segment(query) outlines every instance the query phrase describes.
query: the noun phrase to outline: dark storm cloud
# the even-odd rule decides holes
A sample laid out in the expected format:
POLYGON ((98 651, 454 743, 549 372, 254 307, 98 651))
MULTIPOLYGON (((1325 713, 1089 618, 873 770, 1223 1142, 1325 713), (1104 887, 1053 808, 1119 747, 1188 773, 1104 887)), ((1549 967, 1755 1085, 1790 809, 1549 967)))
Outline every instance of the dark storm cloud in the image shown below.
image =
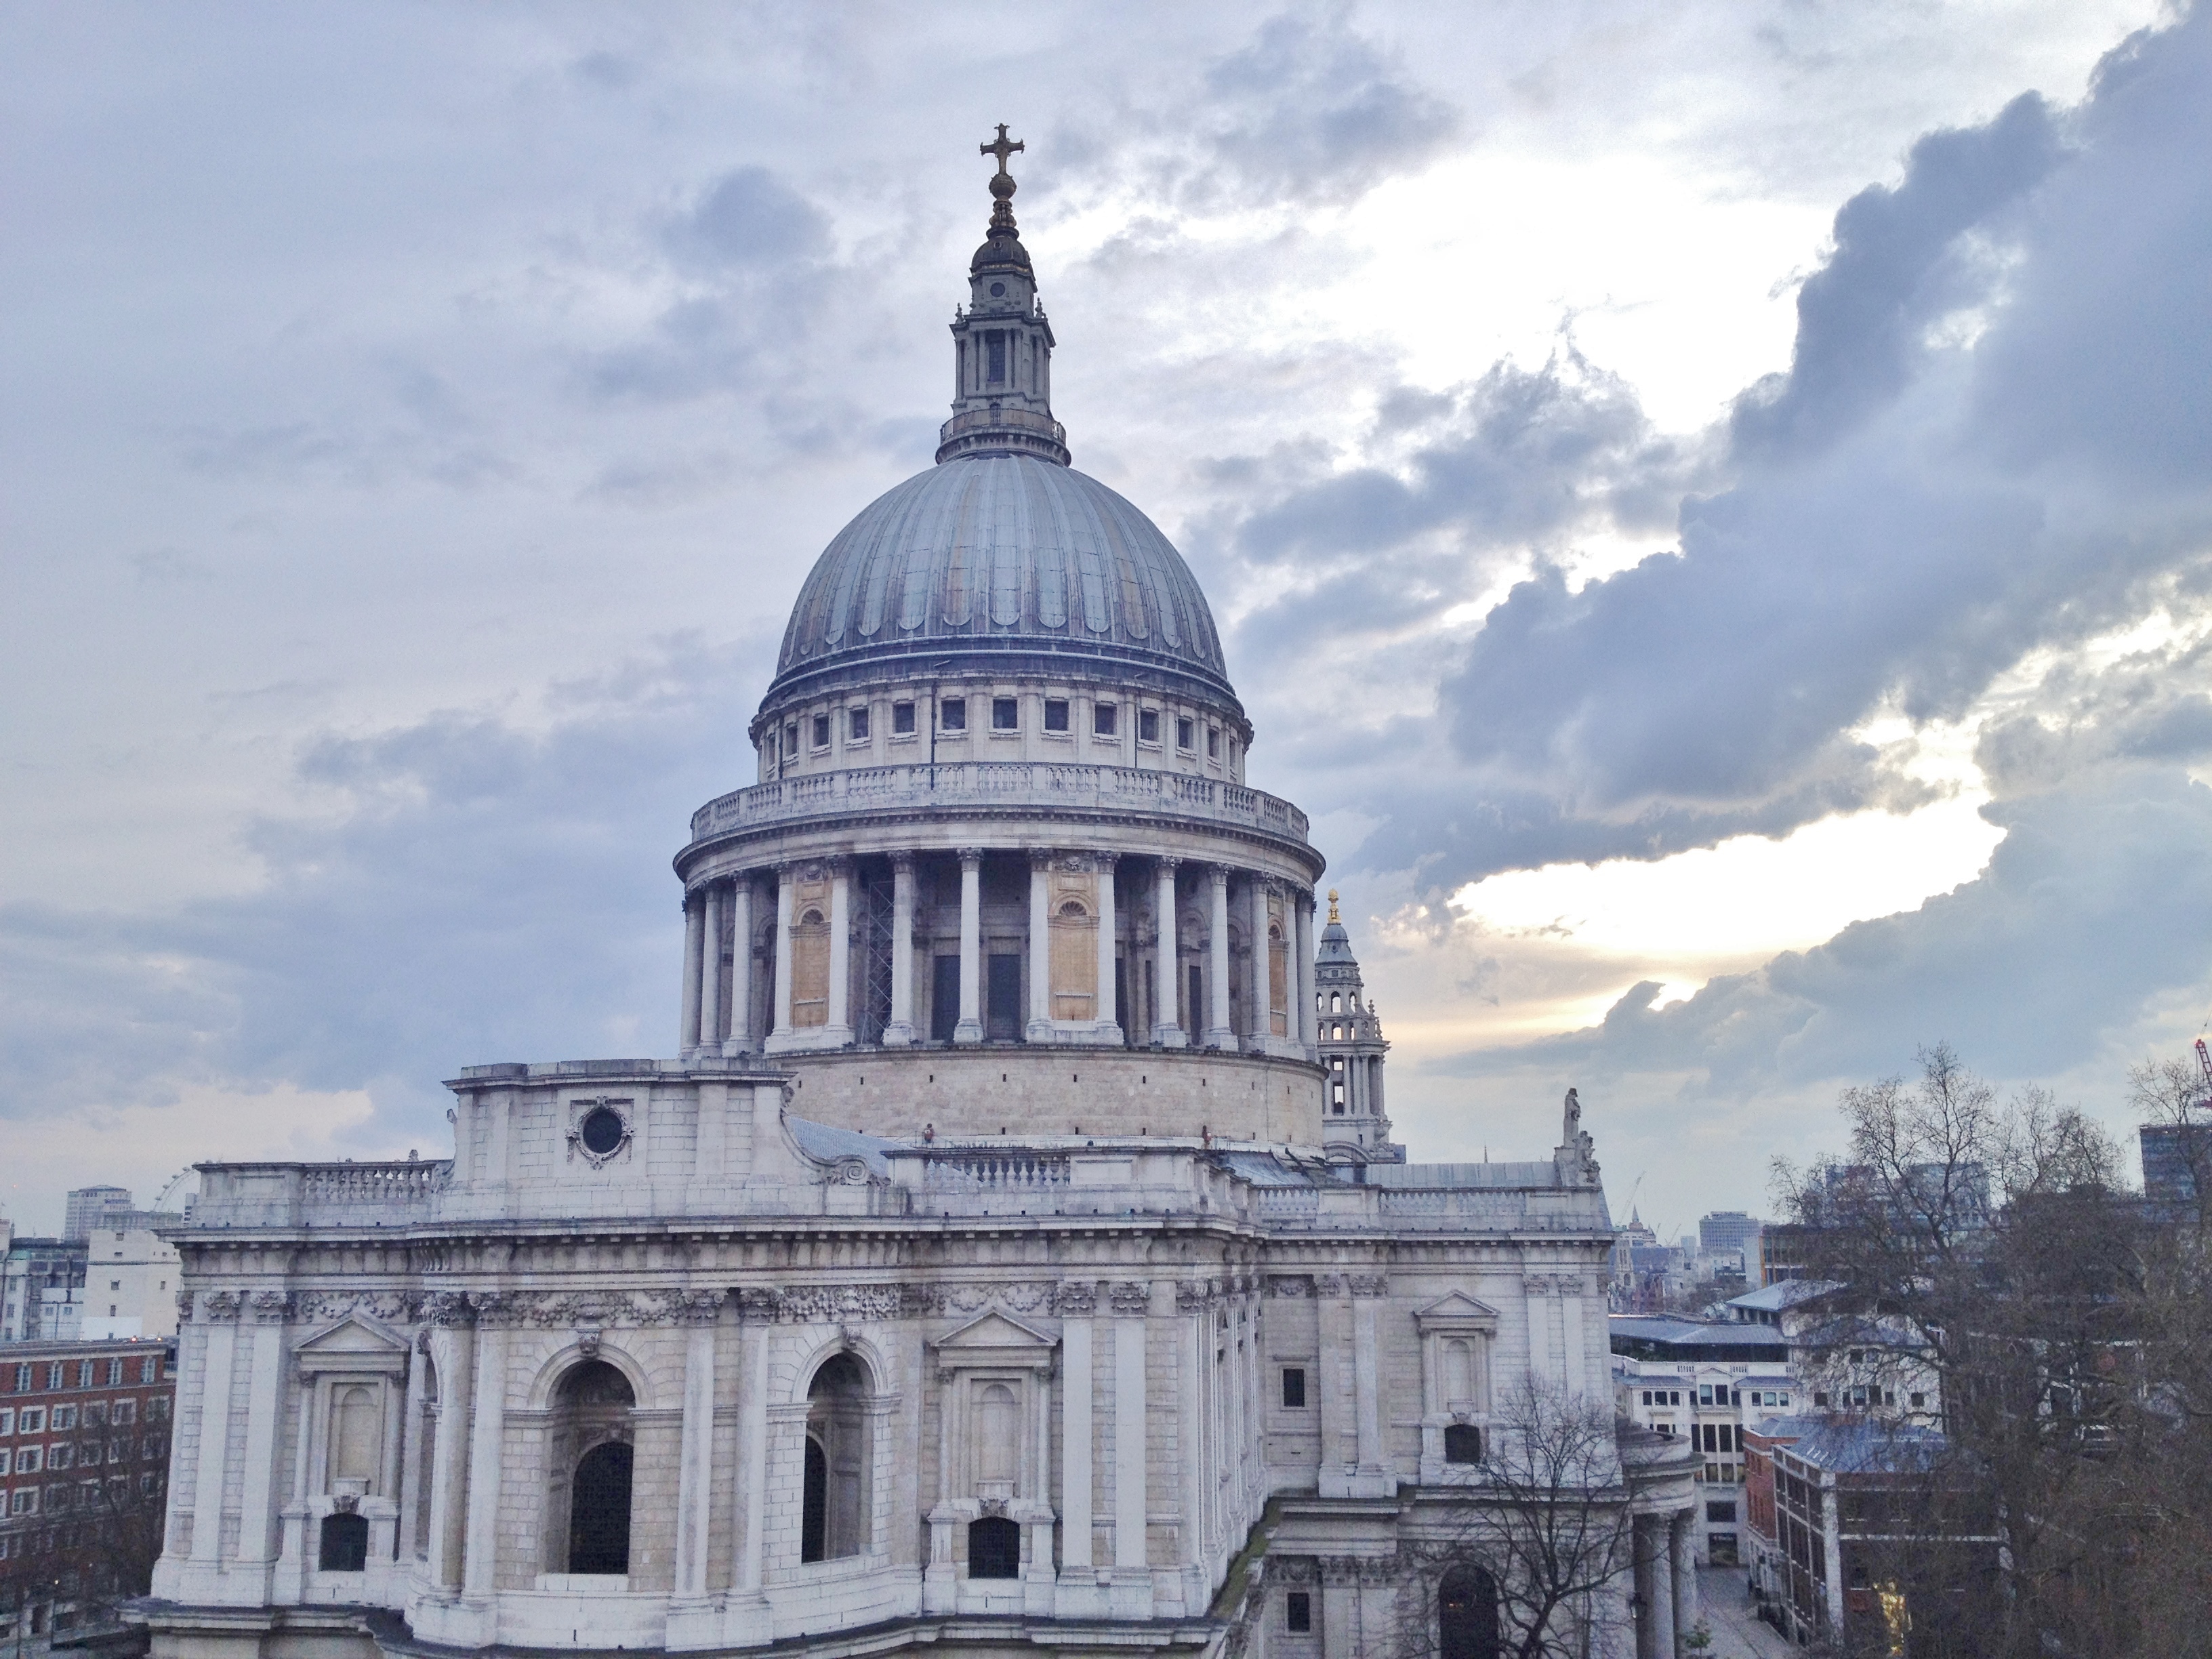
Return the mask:
POLYGON ((677 884, 654 847, 672 853, 684 838, 689 811, 732 780, 762 641, 739 650, 678 649, 617 679, 569 689, 562 716, 543 734, 480 716, 444 716, 368 738, 323 738, 301 757, 300 776, 343 803, 330 818, 259 822, 249 833, 267 880, 250 895, 199 902, 171 915, 121 916, 21 904, 0 913, 0 1044, 10 1055, 13 1110, 43 1112, 158 1098, 194 1079, 246 1085, 286 1080, 318 1091, 372 1087, 381 1107, 421 1116, 441 1104, 434 1080, 480 1060, 584 1053, 663 1054, 671 1045, 681 934, 677 884))

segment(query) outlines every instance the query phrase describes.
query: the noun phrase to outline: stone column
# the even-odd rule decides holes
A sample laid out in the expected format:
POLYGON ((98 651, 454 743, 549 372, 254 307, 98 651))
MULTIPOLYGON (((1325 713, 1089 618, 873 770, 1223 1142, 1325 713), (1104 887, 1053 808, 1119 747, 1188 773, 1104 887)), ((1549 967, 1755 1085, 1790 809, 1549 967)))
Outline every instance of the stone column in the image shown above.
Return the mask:
POLYGON ((1372 1489, 1377 1482, 1389 1486, 1384 1462, 1378 1311, 1382 1284, 1358 1276, 1352 1280, 1352 1301, 1354 1400, 1358 1474, 1368 1496, 1386 1495, 1372 1489))
POLYGON ((238 1298, 231 1293, 215 1292, 202 1298, 204 1362, 193 1498, 193 1522, 191 1559, 212 1567, 219 1558, 228 1437, 229 1413, 237 1333, 238 1298))
POLYGON ((488 1601, 496 1591, 497 1550, 504 1435, 506 1329, 495 1327, 480 1328, 477 1334, 475 1376, 468 1458, 468 1492, 463 1566, 463 1595, 469 1601, 488 1601))
POLYGON ((1116 919, 1115 884, 1117 860, 1113 854, 1095 854, 1093 864, 1097 872, 1097 1037, 1099 1042, 1119 1044, 1124 1039, 1115 1004, 1116 919))
POLYGON ((1207 871, 1211 886, 1209 968, 1211 1015, 1205 1042, 1209 1048, 1234 1051, 1237 1046, 1237 1036, 1231 1025, 1230 983, 1231 963, 1227 891, 1230 870, 1225 866, 1215 865, 1207 871))
POLYGON ((1053 1037, 1051 990, 1049 891, 1050 852, 1039 850, 1030 853, 1029 972, 1029 1011, 1024 1038, 1031 1043, 1050 1042, 1053 1037))
POLYGON ((891 1013, 881 1040, 886 1047, 912 1046, 915 1036, 914 1024, 914 957, 912 939, 915 899, 915 859, 910 852, 893 854, 894 891, 891 951, 891 1013))
POLYGON ((789 1039, 793 1032, 793 868, 787 864, 777 868, 777 909, 775 945, 775 1021, 772 1036, 780 1042, 789 1039))
POLYGON ((1565 1393, 1571 1403, 1577 1402, 1592 1392, 1586 1353, 1583 1303, 1579 1279, 1564 1279, 1559 1281, 1560 1297, 1559 1300, 1565 1393))
POLYGON ((428 1580, 434 1587, 449 1593, 459 1588, 462 1577, 467 1473, 467 1436, 474 1368, 474 1332, 465 1322, 465 1310, 458 1297, 441 1300, 447 1293, 433 1293, 432 1362, 436 1372, 439 1393, 434 1436, 429 1534, 426 1549, 428 1580))
POLYGON ((830 962, 828 1022, 823 1039, 834 1046, 850 1042, 854 1037, 850 1015, 852 866, 849 860, 838 859, 830 866, 830 962))
POLYGON ((1651 1620, 1653 1659, 1678 1659, 1671 1557, 1665 1522, 1661 1516, 1638 1517, 1651 1560, 1651 1620))
POLYGON ((749 1322, 742 1331, 745 1371, 739 1394, 740 1413, 735 1503, 734 1577, 738 1591, 745 1597, 757 1599, 763 1594, 769 1431, 768 1411, 772 1326, 749 1322))
POLYGON ((1157 1018, 1152 1030, 1152 1041, 1161 1047, 1174 1048, 1187 1047, 1188 1042, 1181 1018, 1176 884, 1177 860, 1162 858, 1157 864, 1155 902, 1157 940, 1157 1018))
POLYGON ((757 1040, 753 1028, 752 941, 753 884, 749 873, 740 873, 732 880, 729 902, 732 959, 729 971, 730 1018, 724 1035, 723 1051, 726 1054, 742 1054, 754 1048, 757 1040))
POLYGON ((1695 1565, 1694 1510, 1676 1511, 1668 1522, 1671 1564, 1672 1615, 1676 1646, 1669 1659, 1676 1659, 1684 1650, 1681 1645, 1693 1632, 1698 1615, 1698 1592, 1695 1565))
POLYGON ((1249 948, 1248 981, 1248 1030, 1244 1046, 1247 1052, 1265 1052, 1271 1032, 1271 999, 1267 881, 1255 872, 1248 880, 1248 942, 1249 948))
POLYGON ((1550 1288, 1548 1280, 1540 1274, 1530 1274, 1523 1278, 1528 1333, 1528 1370, 1532 1376, 1549 1382, 1557 1376, 1551 1352, 1548 1292, 1550 1288))
POLYGON ((707 1592, 706 1573, 711 1510, 714 1352, 715 1341, 714 1308, 702 1297, 700 1304, 686 1308, 684 1316, 693 1322, 687 1331, 679 1458, 673 1593, 677 1598, 703 1598, 707 1592))
POLYGON ((720 1018, 721 968, 721 884, 718 880, 707 884, 702 898, 703 917, 702 959, 700 994, 700 1046, 709 1052, 719 1053, 722 1035, 720 1018))
POLYGON ((240 1566, 274 1562, 280 1553, 276 1495, 276 1445, 285 1404, 284 1328, 291 1299, 279 1291, 252 1292, 249 1304, 254 1328, 246 1418, 238 1557, 240 1566))
POLYGON ((702 967, 703 917, 702 903, 693 896, 687 893, 683 908, 685 927, 682 1006, 679 1042, 682 1051, 687 1056, 696 1051, 700 1038, 700 981, 702 967))
POLYGON ((1079 1587, 1088 1587, 1093 1582, 1093 1449, 1092 1407, 1094 1383, 1092 1345, 1095 1292, 1087 1287, 1062 1285, 1059 1299, 1065 1310, 1062 1325, 1062 1449, 1060 1501, 1062 1566, 1079 1587))
POLYGON ((1354 1496, 1354 1480, 1358 1459, 1358 1389, 1353 1333, 1348 1282, 1340 1274, 1318 1274, 1314 1279, 1319 1351, 1312 1382, 1317 1389, 1322 1452, 1317 1480, 1319 1496, 1340 1498, 1354 1496))
POLYGON ((399 1476, 396 1488, 399 1509, 397 1553, 401 1563, 412 1562, 423 1551, 419 1528, 423 1473, 422 1437, 426 1431, 428 1356, 419 1349, 410 1354, 399 1437, 399 1476))
POLYGON ((1634 1610, 1634 1650, 1636 1659, 1672 1659, 1671 1652, 1662 1656, 1656 1644, 1656 1601, 1663 1586, 1656 1551, 1656 1516, 1638 1514, 1632 1519, 1632 1595, 1634 1610))
POLYGON ((1135 1581, 1149 1583, 1147 1542, 1146 1463, 1148 1443, 1146 1417, 1146 1357, 1149 1284, 1136 1282, 1113 1285, 1115 1358, 1115 1575, 1117 1584, 1135 1581))
POLYGON ((1317 1006, 1315 978, 1314 901, 1310 892, 1297 891, 1292 896, 1293 931, 1293 983, 1297 1015, 1293 1035, 1309 1060, 1316 1057, 1318 1040, 1317 1006))
POLYGON ((975 1044, 982 1042, 981 1008, 981 957, 980 877, 981 850, 965 848, 958 853, 961 872, 959 1016, 952 1040, 958 1044, 975 1044))

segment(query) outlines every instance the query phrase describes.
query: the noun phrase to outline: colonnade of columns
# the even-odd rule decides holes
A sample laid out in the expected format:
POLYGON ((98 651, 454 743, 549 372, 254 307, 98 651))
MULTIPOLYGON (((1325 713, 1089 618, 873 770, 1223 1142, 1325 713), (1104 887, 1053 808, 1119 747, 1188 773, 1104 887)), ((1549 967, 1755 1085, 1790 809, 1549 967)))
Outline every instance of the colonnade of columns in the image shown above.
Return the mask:
MULTIPOLYGON (((1163 857, 1142 860, 1100 851, 1031 849, 1007 854, 972 848, 959 852, 958 1008, 949 1037, 957 1045, 986 1040, 982 867, 987 856, 1025 857, 1029 866, 1024 1041, 1206 1048, 1221 1051, 1313 1054, 1318 1035, 1314 984, 1314 896, 1311 890, 1254 871, 1163 857), (1073 1021, 1054 1007, 1054 872, 1085 869, 1086 923, 1096 929, 1090 1018, 1073 1021), (1140 917, 1152 921, 1152 1018, 1137 1032, 1124 1031, 1115 1002, 1118 966, 1127 964, 1129 1000, 1137 1000, 1140 917), (1189 1006, 1188 941, 1182 937, 1178 897, 1194 882, 1203 924, 1202 1008, 1189 1006), (1121 866, 1149 865, 1152 893, 1125 928, 1116 916, 1121 866), (1232 1019, 1231 884, 1245 936, 1243 1027, 1232 1019), (1285 960, 1279 970, 1270 931, 1279 927, 1285 960), (1273 1029, 1278 1007, 1286 1015, 1283 1032, 1273 1029)), ((850 857, 715 876, 687 893, 682 1040, 686 1054, 726 1054, 848 1046, 858 1036, 851 955, 856 861, 850 857), (765 1021, 757 1018, 752 943, 762 885, 772 878, 775 911, 770 1003, 765 1021), (826 983, 815 999, 794 945, 817 928, 827 933, 826 983)), ((888 1048, 913 1046, 926 1039, 916 1013, 916 854, 889 854, 892 879, 888 1014, 877 1040, 888 1048)))
POLYGON ((1692 1511, 1683 1510, 1671 1514, 1638 1514, 1632 1521, 1635 1653, 1638 1659, 1682 1659, 1683 1644, 1698 1623, 1698 1599, 1692 1511))

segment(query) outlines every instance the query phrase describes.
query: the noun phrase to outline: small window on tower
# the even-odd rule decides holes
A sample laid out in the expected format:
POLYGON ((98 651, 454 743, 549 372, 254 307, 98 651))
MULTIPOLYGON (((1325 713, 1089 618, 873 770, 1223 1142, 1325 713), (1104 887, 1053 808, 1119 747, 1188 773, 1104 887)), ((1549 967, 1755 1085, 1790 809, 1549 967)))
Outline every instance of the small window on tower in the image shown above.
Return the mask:
POLYGON ((794 723, 787 725, 784 730, 783 755, 786 760, 795 759, 799 748, 798 726, 794 723))
POLYGON ((1291 1633, 1310 1633, 1312 1627, 1311 1596, 1310 1592, 1292 1591, 1285 1594, 1285 1630, 1291 1633))
POLYGON ((962 698, 947 698, 939 703, 939 725, 942 731, 951 732, 964 732, 967 728, 965 699, 962 698))
POLYGON ((870 738, 870 710, 865 706, 857 706, 848 709, 848 736, 853 742, 865 742, 870 738))
POLYGON ((1287 1409, 1304 1409, 1306 1405, 1304 1370, 1301 1367, 1285 1367, 1281 1373, 1281 1393, 1283 1407, 1287 1409))
POLYGON ((1069 702, 1063 699, 1047 699, 1044 704, 1044 729, 1048 732, 1066 733, 1070 730, 1069 702))
POLYGON ((1218 760, 1220 755, 1220 732, 1218 728, 1209 726, 1207 737, 1207 750, 1209 758, 1218 760))
POLYGON ((916 730, 915 707, 912 702, 898 702, 892 705, 893 721, 892 732, 894 736, 914 735, 916 730))
POLYGON ((812 744, 815 749, 827 749, 830 741, 830 717, 826 714, 818 714, 812 718, 812 744))
POLYGON ((1093 714, 1094 734, 1100 737, 1115 737, 1117 733, 1117 705, 1112 702, 1094 703, 1093 714))
POLYGON ((1186 752, 1191 752, 1194 747, 1194 720, 1187 717, 1178 717, 1176 723, 1176 738, 1178 748, 1186 752))
POLYGON ((1017 699, 1010 697, 998 697, 992 701, 992 726, 994 731, 1013 731, 1018 729, 1018 704, 1017 699))
POLYGON ((1006 347, 1005 332, 999 331, 989 331, 985 335, 988 359, 987 381, 1000 385, 1006 380, 1006 347))
POLYGON ((1158 744, 1160 739, 1159 713, 1153 709, 1144 709, 1139 711, 1139 742, 1158 744))

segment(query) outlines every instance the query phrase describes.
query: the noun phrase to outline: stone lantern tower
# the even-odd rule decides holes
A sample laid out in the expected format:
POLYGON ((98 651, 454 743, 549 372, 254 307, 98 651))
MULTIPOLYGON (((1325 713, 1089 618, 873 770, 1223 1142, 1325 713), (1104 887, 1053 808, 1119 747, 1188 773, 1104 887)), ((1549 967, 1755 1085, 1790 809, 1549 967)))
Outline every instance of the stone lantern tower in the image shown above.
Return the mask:
POLYGON ((1389 1142, 1390 1122, 1384 1112, 1383 1066, 1389 1047, 1340 915, 1338 893, 1330 890, 1328 923, 1322 930, 1315 973, 1317 998, 1318 1053, 1327 1072, 1323 1139, 1332 1158, 1366 1164, 1404 1162, 1405 1149, 1389 1142))

